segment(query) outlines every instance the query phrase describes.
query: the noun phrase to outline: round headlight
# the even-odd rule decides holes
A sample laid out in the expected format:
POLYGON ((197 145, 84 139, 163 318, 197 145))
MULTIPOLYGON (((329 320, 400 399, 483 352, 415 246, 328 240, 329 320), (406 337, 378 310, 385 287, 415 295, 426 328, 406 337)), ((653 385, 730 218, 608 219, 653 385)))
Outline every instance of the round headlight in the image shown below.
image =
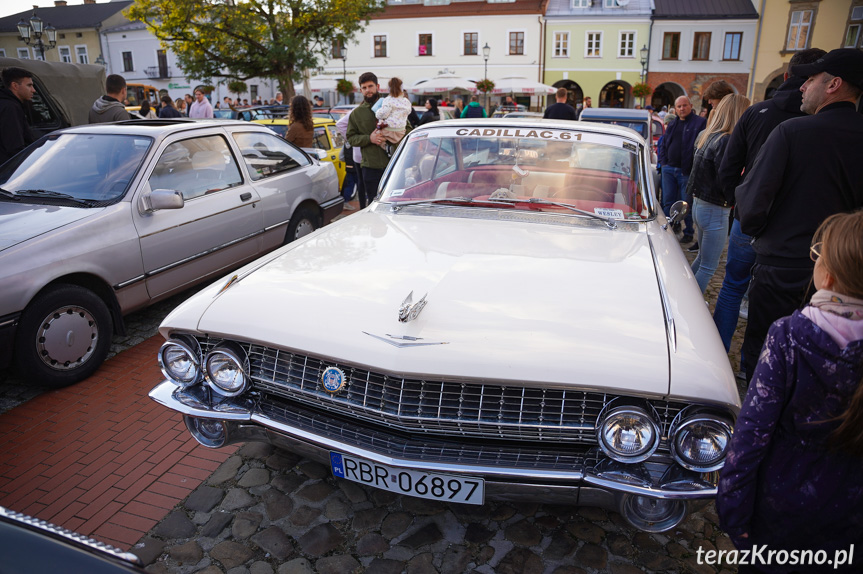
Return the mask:
POLYGON ((626 494, 621 503, 621 514, 636 528, 649 532, 663 532, 669 530, 677 525, 685 518, 687 511, 687 505, 685 501, 677 500, 665 500, 630 494, 626 494))
POLYGON ((248 360, 243 350, 236 344, 229 343, 216 346, 207 356, 205 362, 206 366, 207 382, 216 392, 224 396, 235 396, 245 391, 249 383, 248 372, 248 360))
POLYGON ((631 463, 644 461, 652 455, 658 446, 659 442, 659 430, 657 424, 642 408, 629 406, 621 406, 610 410, 603 418, 597 432, 599 445, 606 454, 613 459, 622 462, 631 463))
POLYGON ((672 431, 671 452, 677 462, 682 466, 687 469, 699 472, 710 472, 718 469, 723 466, 727 448, 730 442, 732 431, 730 425, 724 421, 704 416, 697 416, 683 421, 672 431))
POLYGON ((158 359, 162 373, 165 377, 181 387, 188 387, 200 381, 201 369, 200 353, 196 341, 190 338, 172 338, 164 343, 158 353, 158 359))

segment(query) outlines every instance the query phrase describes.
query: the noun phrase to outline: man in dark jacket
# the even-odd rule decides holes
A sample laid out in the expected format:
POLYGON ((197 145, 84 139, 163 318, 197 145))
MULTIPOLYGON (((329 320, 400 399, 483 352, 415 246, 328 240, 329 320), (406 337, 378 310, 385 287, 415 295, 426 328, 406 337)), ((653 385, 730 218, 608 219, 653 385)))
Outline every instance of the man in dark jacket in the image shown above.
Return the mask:
POLYGON ((347 130, 347 138, 353 148, 361 148, 362 156, 360 175, 363 179, 363 185, 358 191, 360 207, 365 208, 377 194, 379 184, 389 160, 387 153, 380 145, 385 140, 378 130, 376 134, 377 118, 371 108, 377 101, 379 97, 377 76, 369 71, 359 77, 360 90, 364 100, 361 104, 350 113, 347 130))
MULTIPOLYGON (((774 128, 786 120, 807 115, 799 109, 802 103, 801 87, 805 79, 785 72, 784 80, 771 99, 756 103, 745 111, 730 136, 718 174, 719 183, 728 202, 733 204, 736 187, 750 174, 756 155, 774 128)), ((751 279, 751 270, 755 260, 755 254, 750 244, 751 238, 740 230, 739 219, 736 212, 729 239, 724 278, 717 300, 716 309, 713 316, 726 350, 730 349, 731 340, 737 325, 741 302, 751 279)), ((796 52, 789 62, 789 66, 812 63, 827 53, 823 49, 813 48, 796 52)))
MULTIPOLYGON (((682 95, 674 102, 677 118, 667 128, 659 147, 658 158, 661 166, 662 206, 667 217, 670 213, 671 206, 677 201, 684 198, 689 176, 693 161, 695 140, 706 125, 706 119, 692 113, 692 104, 688 97, 682 95)), ((684 218, 684 228, 682 242, 692 242, 694 234, 691 209, 684 218)), ((691 207, 693 198, 686 198, 691 207)))
POLYGON ((159 111, 159 118, 178 118, 183 117, 181 113, 174 107, 174 103, 170 96, 164 95, 161 99, 162 103, 162 107, 159 111))
POLYGON ((3 87, 0 87, 0 165, 38 138, 37 134, 31 130, 25 116, 24 102, 31 100, 35 92, 32 73, 24 69, 16 67, 9 67, 2 71, 3 87))
POLYGON ((743 342, 744 369, 750 380, 770 325, 777 319, 790 314, 805 301, 813 267, 809 249, 814 232, 823 220, 835 213, 852 211, 863 206, 863 164, 858 147, 863 139, 863 117, 856 112, 856 102, 863 91, 863 51, 849 48, 833 50, 813 63, 794 66, 790 71, 794 76, 808 77, 802 86, 802 111, 812 115, 785 121, 774 129, 757 155, 750 174, 735 192, 742 232, 752 236, 756 260, 750 292, 749 319, 743 342))
POLYGON ((123 103, 127 94, 127 88, 125 78, 116 74, 112 74, 106 77, 106 94, 95 101, 89 113, 89 123, 95 123, 112 122, 131 119, 129 113, 127 112, 123 103))
POLYGON ((543 119, 577 120, 577 115, 575 109, 566 103, 568 95, 566 88, 560 87, 556 93, 556 102, 548 107, 543 114, 543 119))

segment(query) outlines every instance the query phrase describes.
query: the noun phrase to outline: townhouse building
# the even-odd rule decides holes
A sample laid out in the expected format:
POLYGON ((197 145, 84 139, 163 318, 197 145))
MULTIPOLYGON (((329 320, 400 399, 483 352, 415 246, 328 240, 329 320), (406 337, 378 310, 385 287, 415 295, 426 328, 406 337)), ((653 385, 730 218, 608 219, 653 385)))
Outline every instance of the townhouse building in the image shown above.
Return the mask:
POLYGON ((341 46, 334 44, 329 59, 313 74, 312 81, 321 78, 349 79, 356 85, 358 77, 366 71, 375 72, 382 86, 392 77, 399 77, 406 87, 420 84, 442 76, 450 76, 473 82, 486 78, 496 81, 506 77, 523 77, 540 82, 543 43, 542 23, 546 0, 388 0, 385 10, 372 16, 366 28, 347 44, 345 58, 341 59, 341 46), (486 60, 483 48, 487 46, 488 56, 486 60))
POLYGON ((788 70, 788 62, 796 51, 816 47, 827 51, 845 47, 863 49, 863 0, 758 0, 761 17, 757 35, 753 71, 746 95, 755 102, 768 99, 782 82, 784 73, 788 70))
POLYGON ((737 93, 745 94, 754 60, 759 18, 751 0, 729 0, 707 2, 696 0, 655 0, 655 6, 651 39, 649 69, 646 82, 654 89, 651 102, 657 109, 664 105, 672 106, 675 99, 683 95, 689 96, 697 110, 701 107, 704 90, 715 81, 721 79, 730 83, 737 93))
POLYGON ((38 8, 0 18, 0 56, 24 59, 43 59, 42 55, 33 42, 29 46, 19 33, 17 25, 22 20, 28 21, 33 14, 40 18, 44 26, 52 25, 56 30, 56 48, 48 49, 48 35, 43 33, 42 41, 46 46, 43 58, 47 61, 86 64, 97 64, 105 62, 101 40, 102 30, 128 22, 122 12, 133 3, 129 0, 121 0, 110 2, 98 3, 94 0, 85 0, 81 3, 72 5, 65 0, 55 0, 54 6, 38 8))
POLYGON ((647 50, 641 51, 650 44, 652 0, 550 0, 545 15, 544 82, 555 87, 567 87, 570 104, 580 105, 585 97, 591 97, 593 107, 632 107, 635 102, 631 88, 642 80, 647 65, 647 50))

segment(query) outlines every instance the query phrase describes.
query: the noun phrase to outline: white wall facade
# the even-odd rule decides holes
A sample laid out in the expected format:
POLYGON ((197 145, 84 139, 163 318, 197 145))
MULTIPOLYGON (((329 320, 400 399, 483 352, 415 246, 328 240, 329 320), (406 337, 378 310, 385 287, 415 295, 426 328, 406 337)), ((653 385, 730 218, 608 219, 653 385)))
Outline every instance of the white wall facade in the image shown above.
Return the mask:
MULTIPOLYGON (((441 74, 450 74, 474 81, 484 79, 484 63, 482 47, 487 43, 491 49, 488 64, 488 78, 494 81, 505 77, 522 76, 532 80, 540 80, 539 76, 542 41, 540 19, 538 15, 508 15, 484 17, 433 17, 374 20, 347 45, 346 77, 356 85, 359 75, 370 70, 381 78, 400 77, 407 88, 419 81, 432 79, 441 74), (510 55, 510 32, 524 32, 524 54, 510 55), (464 55, 464 33, 477 33, 477 55, 464 55), (432 34, 432 55, 419 56, 419 34, 432 34), (387 57, 374 57, 374 36, 385 36, 387 40, 387 57)), ((343 64, 342 59, 329 59, 316 74, 338 78, 342 78, 343 64)))
MULTIPOLYGON (((162 49, 159 40, 146 29, 122 29, 103 32, 103 48, 107 65, 107 74, 120 74, 130 83, 139 83, 151 85, 160 90, 167 90, 172 99, 182 98, 185 93, 192 93, 194 87, 203 83, 185 77, 172 51, 168 49, 166 53, 170 77, 164 78, 148 77, 147 68, 158 68, 158 50, 162 49), (132 52, 133 68, 130 72, 124 70, 123 52, 132 52)), ((276 80, 262 79, 251 79, 245 82, 249 86, 258 84, 258 95, 267 100, 274 98, 278 89, 276 80)), ((225 85, 219 85, 214 81, 215 89, 211 96, 211 102, 221 102, 224 96, 229 96, 233 99, 238 95, 229 93, 225 85)), ((251 98, 248 94, 241 94, 240 98, 251 98)))
POLYGON ((650 48, 649 72, 657 72, 711 74, 749 74, 752 66, 757 29, 757 19, 745 20, 655 20, 650 48), (739 60, 723 60, 723 52, 726 33, 742 33, 739 60), (692 58, 696 32, 711 32, 709 55, 708 60, 696 60, 692 58), (677 60, 663 60, 663 43, 666 32, 680 32, 679 56, 677 60))

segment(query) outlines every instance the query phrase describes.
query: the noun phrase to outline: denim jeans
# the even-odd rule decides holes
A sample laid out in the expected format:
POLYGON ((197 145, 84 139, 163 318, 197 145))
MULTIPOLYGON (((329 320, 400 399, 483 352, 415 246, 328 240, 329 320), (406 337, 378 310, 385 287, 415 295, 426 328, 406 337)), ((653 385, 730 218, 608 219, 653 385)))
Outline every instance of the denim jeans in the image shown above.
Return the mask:
POLYGON ((750 283, 752 268, 755 262, 755 253, 750 243, 750 237, 742 233, 739 221, 735 219, 732 226, 728 247, 724 279, 718 297, 713 317, 726 350, 730 350, 731 340, 737 325, 742 299, 750 283))
POLYGON ((682 199, 686 200, 690 204, 690 209, 684 219, 684 235, 694 236, 692 213, 692 197, 686 198, 685 193, 689 177, 688 175, 684 175, 682 169, 664 165, 661 169, 662 191, 662 207, 666 217, 670 216, 670 210, 675 201, 682 199))
POLYGON ((727 223, 731 207, 723 207, 694 197, 692 210, 697 231, 697 239, 699 246, 699 252, 692 265, 692 270, 703 294, 706 290, 709 282, 716 270, 727 239, 727 223))
POLYGON ((346 169, 346 174, 343 183, 342 190, 342 194, 345 202, 351 201, 350 200, 357 182, 355 173, 356 169, 346 169))

